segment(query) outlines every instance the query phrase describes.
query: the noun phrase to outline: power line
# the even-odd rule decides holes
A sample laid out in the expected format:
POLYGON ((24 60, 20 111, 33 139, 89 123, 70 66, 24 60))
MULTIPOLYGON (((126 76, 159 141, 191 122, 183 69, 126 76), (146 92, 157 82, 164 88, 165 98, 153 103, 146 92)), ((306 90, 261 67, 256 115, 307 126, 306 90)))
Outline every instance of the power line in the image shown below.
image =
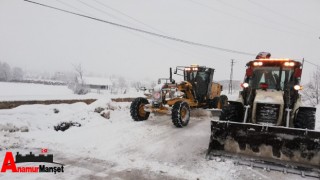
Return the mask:
POLYGON ((279 15, 280 16, 284 17, 290 20, 301 24, 304 25, 308 26, 314 30, 318 31, 320 29, 313 27, 315 26, 312 26, 309 24, 303 22, 291 17, 281 13, 279 13, 279 11, 274 10, 268 7, 256 2, 251 1, 253 0, 249 0, 247 1, 259 7, 261 7, 268 10, 269 11, 279 15))
POLYGON ((209 48, 221 51, 232 53, 240 54, 244 55, 255 56, 255 54, 251 53, 234 50, 230 49, 222 48, 210 45, 194 42, 177 38, 160 34, 148 31, 141 29, 136 28, 120 24, 105 20, 104 20, 90 16, 85 15, 66 10, 40 3, 28 0, 24 0, 25 2, 32 3, 38 5, 56 10, 67 13, 75 15, 93 20, 105 23, 122 28, 131 30, 139 32, 166 39, 183 43, 202 47, 209 48))
MULTIPOLYGON (((53 9, 67 13, 75 15, 93 20, 99 21, 105 23, 119 27, 126 29, 143 33, 162 38, 180 42, 183 43, 197 46, 209 48, 218 50, 231 53, 235 53, 245 55, 256 56, 254 55, 256 54, 239 51, 223 48, 218 47, 199 43, 185 40, 169 36, 167 36, 160 34, 132 27, 123 25, 109 21, 104 20, 89 16, 82 14, 77 13, 66 10, 51 6, 32 1, 28 0, 24 0, 24 1, 38 5, 53 9)), ((60 1, 61 0, 55 0, 67 6, 75 9, 79 11, 84 12, 83 11, 70 5, 60 1)), ((319 67, 320 66, 316 64, 306 60, 303 60, 306 62, 317 67, 319 67)), ((101 11, 103 10, 98 10, 101 11)))
MULTIPOLYGON (((132 33, 132 34, 144 39, 145 39, 156 44, 161 45, 168 48, 169 49, 174 49, 178 51, 185 53, 183 54, 188 54, 197 58, 201 58, 208 59, 207 57, 205 58, 198 55, 198 54, 196 55, 180 48, 178 47, 168 45, 162 42, 158 42, 154 40, 147 38, 146 37, 131 31, 128 33, 132 33)), ((128 21, 117 17, 102 9, 97 8, 89 4, 82 1, 83 0, 77 0, 86 6, 90 8, 94 9, 98 11, 114 18, 118 20, 123 21, 132 25, 134 24, 128 21)), ((117 11, 122 14, 128 17, 129 17, 135 21, 146 26, 155 30, 158 31, 163 32, 161 31, 156 29, 134 18, 121 12, 102 3, 105 8, 106 6, 109 10, 111 8, 112 10, 117 11)), ((95 1, 98 3, 99 5, 99 1, 95 1)), ((83 12, 86 14, 88 13, 83 12)), ((126 31, 128 31, 127 28, 126 31)))
POLYGON ((304 61, 319 68, 320 66, 312 62, 308 61, 304 59, 304 61))
POLYGON ((259 25, 256 27, 261 27, 270 29, 271 30, 280 32, 288 34, 289 32, 292 36, 293 34, 295 37, 300 34, 293 32, 277 28, 279 26, 265 26, 267 25, 259 22, 258 22, 250 20, 251 19, 244 18, 240 16, 233 15, 232 13, 229 13, 213 7, 199 2, 197 1, 192 0, 188 0, 188 1, 203 7, 208 9, 214 12, 218 12, 225 15, 238 19, 240 19, 249 23, 259 25))
MULTIPOLYGON (((281 23, 278 22, 260 15, 260 14, 253 13, 245 10, 234 5, 226 2, 222 0, 215 0, 217 1, 224 5, 232 8, 245 13, 252 16, 257 17, 258 17, 263 20, 278 26, 278 27, 282 26, 280 27, 286 28, 285 32, 293 33, 294 34, 299 35, 296 33, 307 34, 309 35, 310 32, 305 31, 303 32, 299 32, 302 30, 296 30, 296 28, 291 26, 289 27, 285 27, 285 24, 281 23), (288 31, 288 29, 291 30, 295 30, 295 32, 291 31, 288 31)), ((248 1, 250 2, 254 4, 256 4, 249 0, 248 1)))
MULTIPOLYGON (((95 8, 96 7, 91 6, 86 3, 85 3, 80 0, 78 1, 80 2, 86 6, 92 8, 109 16, 121 21, 125 21, 125 22, 129 23, 129 22, 118 18, 114 16, 113 15, 103 11, 103 10, 95 8)), ((64 5, 69 7, 70 8, 74 9, 85 14, 89 14, 89 15, 93 16, 93 15, 78 8, 72 5, 71 5, 59 0, 55 0, 58 2, 64 5)), ((129 33, 133 33, 132 34, 144 39, 145 39, 152 42, 156 44, 158 44, 162 45, 162 44, 145 37, 130 31, 129 33)), ((126 31, 128 31, 127 29, 126 31)))
POLYGON ((117 17, 107 12, 93 6, 81 0, 78 0, 79 2, 86 6, 90 8, 95 9, 95 10, 105 14, 115 19, 126 22, 127 23, 131 24, 131 23, 127 21, 117 17))
MULTIPOLYGON (((78 0, 79 2, 88 7, 96 10, 109 16, 118 20, 123 21, 127 23, 131 24, 133 24, 125 20, 119 18, 107 12, 90 5, 80 0, 78 0)), ((93 15, 87 12, 83 11, 80 9, 72 5, 68 4, 65 3, 60 1, 61 0, 55 0, 69 7, 77 10, 85 14, 90 14, 92 17, 93 15)), ((162 44, 157 42, 156 42, 143 36, 137 34, 133 32, 129 32, 132 33, 134 35, 135 35, 142 38, 150 41, 157 44, 162 44)))
POLYGON ((302 63, 303 67, 305 62, 311 65, 315 66, 319 68, 320 66, 320 65, 319 65, 307 60, 304 59, 306 58, 301 58, 303 59, 295 59, 293 60, 302 61, 302 63))
POLYGON ((149 27, 149 28, 162 33, 165 34, 166 34, 166 33, 160 30, 145 23, 139 20, 138 19, 126 14, 119 10, 107 5, 106 4, 101 2, 97 0, 92 0, 99 4, 118 13, 129 18, 134 21, 139 23, 147 27, 149 27))
POLYGON ((89 14, 85 12, 80 9, 77 8, 63 1, 57 0, 56 1, 66 6, 76 10, 85 14, 89 14))

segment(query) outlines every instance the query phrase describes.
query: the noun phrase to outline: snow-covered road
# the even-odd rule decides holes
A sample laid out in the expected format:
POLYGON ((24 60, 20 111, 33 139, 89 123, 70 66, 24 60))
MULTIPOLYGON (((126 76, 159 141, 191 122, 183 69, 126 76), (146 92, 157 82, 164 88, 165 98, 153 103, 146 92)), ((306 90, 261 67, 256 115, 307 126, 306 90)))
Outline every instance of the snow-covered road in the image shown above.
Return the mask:
POLYGON ((158 116, 152 115, 147 121, 139 122, 134 122, 129 115, 129 103, 110 103, 110 99, 102 99, 90 105, 79 103, 68 105, 38 105, 22 106, 9 110, 0 110, 0 128, 4 129, 28 127, 29 132, 16 132, 12 133, 5 131, 0 131, 0 162, 2 162, 6 151, 18 152, 25 154, 31 151, 36 154, 40 153, 41 148, 48 148, 49 153, 53 153, 55 161, 65 164, 65 172, 58 174, 36 174, 0 173, 0 179, 18 179, 22 177, 28 179, 46 178, 53 179, 168 179, 288 179, 300 179, 300 176, 290 175, 254 169, 243 166, 235 166, 231 160, 206 160, 205 155, 208 147, 210 134, 210 113, 203 110, 197 110, 192 112, 193 117, 187 127, 180 129, 173 126, 169 116, 158 116), (82 127, 72 127, 64 132, 57 132, 53 130, 53 126, 62 121, 72 121, 81 123, 82 127), (111 118, 106 120, 93 110, 97 107, 109 107, 111 118), (59 113, 54 113, 53 109, 59 109, 59 113))

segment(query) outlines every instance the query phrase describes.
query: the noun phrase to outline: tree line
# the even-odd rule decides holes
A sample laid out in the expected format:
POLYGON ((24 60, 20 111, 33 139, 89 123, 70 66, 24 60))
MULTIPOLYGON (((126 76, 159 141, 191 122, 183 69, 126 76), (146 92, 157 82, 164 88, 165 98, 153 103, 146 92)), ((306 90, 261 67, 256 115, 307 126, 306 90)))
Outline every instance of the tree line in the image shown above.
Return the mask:
POLYGON ((302 93, 302 98, 305 104, 306 103, 308 105, 315 106, 319 104, 320 102, 320 67, 316 67, 318 68, 315 70, 310 78, 310 81, 304 85, 302 93))
POLYGON ((0 81, 8 82, 11 81, 18 81, 23 79, 24 78, 24 74, 23 70, 19 67, 15 67, 11 68, 9 64, 5 62, 0 62, 0 81))

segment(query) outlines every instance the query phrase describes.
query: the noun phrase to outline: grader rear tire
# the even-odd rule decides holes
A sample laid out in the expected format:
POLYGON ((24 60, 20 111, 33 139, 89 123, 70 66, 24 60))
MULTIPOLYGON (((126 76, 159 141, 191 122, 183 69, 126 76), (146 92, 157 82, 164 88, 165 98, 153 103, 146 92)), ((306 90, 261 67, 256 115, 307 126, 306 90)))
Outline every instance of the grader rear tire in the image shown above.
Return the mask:
POLYGON ((212 109, 213 108, 217 109, 221 109, 225 106, 227 105, 228 99, 226 95, 222 95, 218 97, 214 97, 213 99, 209 99, 208 104, 208 108, 212 109))
POLYGON ((214 97, 213 99, 209 99, 208 104, 209 109, 216 108, 218 108, 221 100, 220 101, 220 97, 214 97))
POLYGON ((220 100, 222 107, 220 108, 222 108, 227 105, 228 101, 228 97, 226 95, 222 95, 220 96, 220 100))

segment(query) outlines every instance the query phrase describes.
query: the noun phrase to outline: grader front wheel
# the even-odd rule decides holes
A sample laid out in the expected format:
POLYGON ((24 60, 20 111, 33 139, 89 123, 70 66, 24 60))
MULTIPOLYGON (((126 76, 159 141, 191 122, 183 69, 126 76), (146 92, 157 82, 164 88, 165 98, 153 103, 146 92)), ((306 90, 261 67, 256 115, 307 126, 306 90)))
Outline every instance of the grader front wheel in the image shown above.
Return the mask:
POLYGON ((131 103, 130 110, 131 115, 134 121, 140 121, 147 120, 150 114, 150 112, 146 112, 144 109, 144 106, 149 103, 147 99, 140 97, 138 98, 137 98, 131 103))
POLYGON ((297 128, 308 129, 313 130, 315 129, 316 109, 317 108, 309 107, 300 107, 298 110, 298 112, 294 121, 294 127, 297 128))
POLYGON ((175 103, 172 109, 172 121, 175 126, 181 128, 188 125, 190 118, 190 108, 187 102, 179 101, 175 103))

